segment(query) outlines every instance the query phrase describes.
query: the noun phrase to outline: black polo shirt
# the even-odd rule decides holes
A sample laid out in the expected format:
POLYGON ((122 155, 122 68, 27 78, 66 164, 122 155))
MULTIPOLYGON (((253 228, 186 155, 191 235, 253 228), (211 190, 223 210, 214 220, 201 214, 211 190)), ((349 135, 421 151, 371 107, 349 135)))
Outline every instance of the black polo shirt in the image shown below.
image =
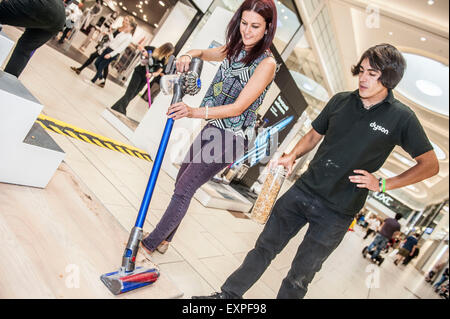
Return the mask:
POLYGON ((319 197, 325 205, 336 211, 349 215, 356 215, 364 205, 368 193, 368 189, 357 187, 355 183, 350 183, 349 176, 358 175, 352 171, 358 169, 366 170, 371 173, 376 172, 384 163, 395 146, 399 145, 414 158, 433 149, 421 125, 414 112, 407 106, 395 99, 391 90, 385 100, 373 106, 369 110, 365 109, 359 95, 359 90, 352 92, 345 92, 334 95, 323 110, 312 123, 312 127, 324 138, 307 170, 295 184, 301 189, 319 197))

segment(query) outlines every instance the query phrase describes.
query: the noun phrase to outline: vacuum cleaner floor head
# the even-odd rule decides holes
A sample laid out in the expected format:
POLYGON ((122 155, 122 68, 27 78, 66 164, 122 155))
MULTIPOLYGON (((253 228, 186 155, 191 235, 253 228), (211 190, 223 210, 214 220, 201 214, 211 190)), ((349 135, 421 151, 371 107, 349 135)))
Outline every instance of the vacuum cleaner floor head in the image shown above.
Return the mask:
POLYGON ((114 295, 118 295, 129 291, 149 285, 156 281, 159 277, 160 273, 156 268, 146 269, 142 267, 138 267, 132 272, 127 273, 120 270, 118 271, 105 274, 100 277, 101 280, 114 295))

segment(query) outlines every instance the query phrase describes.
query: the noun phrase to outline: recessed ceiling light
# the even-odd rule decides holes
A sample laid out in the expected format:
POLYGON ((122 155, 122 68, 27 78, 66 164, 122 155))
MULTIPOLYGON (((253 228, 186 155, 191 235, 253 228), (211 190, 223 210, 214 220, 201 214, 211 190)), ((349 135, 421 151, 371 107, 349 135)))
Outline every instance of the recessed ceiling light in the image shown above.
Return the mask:
POLYGON ((163 1, 159 1, 159 3, 161 6, 165 6, 165 3, 163 1))
POLYGON ((148 4, 148 1, 146 0, 143 2, 146 4, 148 4))
POLYGON ((123 3, 121 2, 119 2, 119 4, 121 7, 123 3))
POLYGON ((137 16, 137 13, 136 12, 132 12, 133 15, 137 16))
POLYGON ((284 13, 285 11, 285 9, 281 9, 281 12, 284 13))
POLYGON ((424 94, 434 97, 442 96, 443 92, 441 88, 436 84, 430 81, 426 80, 417 80, 416 83, 416 87, 424 94))
POLYGON ((420 40, 423 42, 427 40, 425 37, 421 37, 420 40))
POLYGON ((143 13, 143 10, 142 9, 138 10, 142 13, 143 13))
POLYGON ((284 19, 288 19, 288 15, 287 17, 285 14, 284 19))
POLYGON ((127 7, 125 6, 121 7, 125 10, 127 10, 127 7))
POLYGON ((428 0, 427 4, 428 2, 428 5, 433 5, 434 4, 434 0, 428 0))
POLYGON ((392 37, 393 33, 392 31, 388 33, 390 34, 388 35, 391 35, 392 37))
POLYGON ((158 28, 158 24, 155 23, 154 25, 157 29, 158 28))

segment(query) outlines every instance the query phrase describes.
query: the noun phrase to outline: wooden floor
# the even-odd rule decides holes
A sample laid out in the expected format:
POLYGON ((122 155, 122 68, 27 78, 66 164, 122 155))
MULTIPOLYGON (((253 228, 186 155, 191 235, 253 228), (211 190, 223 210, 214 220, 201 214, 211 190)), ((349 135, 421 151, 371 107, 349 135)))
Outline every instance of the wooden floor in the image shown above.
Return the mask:
MULTIPOLYGON (((128 233, 110 213, 75 175, 67 165, 62 163, 46 189, 41 189, 0 183, 0 260, 0 298, 180 298, 182 294, 164 274, 153 285, 130 292, 119 297, 113 296, 99 279, 101 274, 117 270, 128 238, 128 233)), ((146 267, 156 267, 139 254, 138 265, 146 267)))

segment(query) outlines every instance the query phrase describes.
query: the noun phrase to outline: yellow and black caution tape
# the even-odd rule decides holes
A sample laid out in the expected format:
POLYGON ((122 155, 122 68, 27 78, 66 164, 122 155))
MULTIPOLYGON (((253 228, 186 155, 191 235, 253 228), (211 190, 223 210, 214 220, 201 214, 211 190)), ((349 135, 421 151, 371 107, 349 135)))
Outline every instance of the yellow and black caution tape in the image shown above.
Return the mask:
POLYGON ((150 155, 146 152, 137 148, 121 143, 100 135, 87 131, 66 123, 47 116, 40 113, 36 121, 39 124, 45 129, 80 140, 81 141, 112 150, 121 152, 121 153, 149 161, 152 161, 150 155))

